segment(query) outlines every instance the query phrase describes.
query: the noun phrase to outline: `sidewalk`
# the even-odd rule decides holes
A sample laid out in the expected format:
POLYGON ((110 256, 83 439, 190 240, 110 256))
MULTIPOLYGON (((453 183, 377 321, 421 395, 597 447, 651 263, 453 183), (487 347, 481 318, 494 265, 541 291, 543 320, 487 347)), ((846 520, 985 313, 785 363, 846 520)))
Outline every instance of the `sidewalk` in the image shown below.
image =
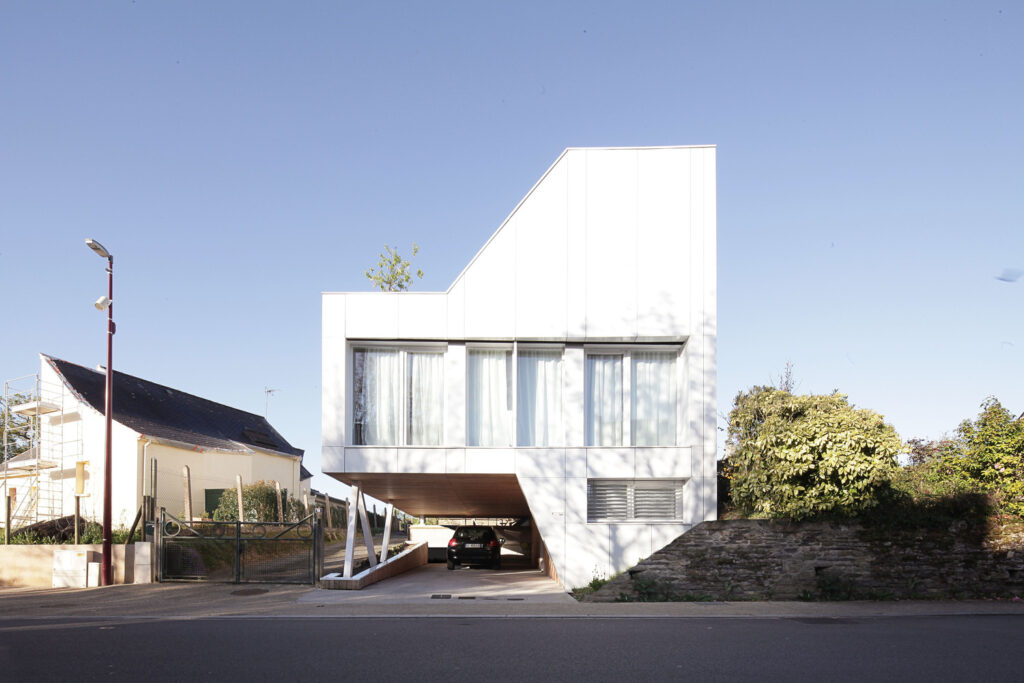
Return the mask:
POLYGON ((412 594, 399 598, 387 591, 387 582, 382 582, 378 591, 328 591, 307 586, 168 583, 143 585, 124 585, 85 589, 0 588, 0 613, 5 618, 103 618, 108 619, 266 617, 322 618, 329 617, 551 617, 562 618, 595 617, 771 618, 848 619, 883 617, 1010 614, 1024 616, 1024 602, 998 601, 919 601, 810 603, 790 602, 583 603, 579 603, 563 593, 554 600, 548 592, 492 595, 461 596, 452 593, 448 599, 412 594))

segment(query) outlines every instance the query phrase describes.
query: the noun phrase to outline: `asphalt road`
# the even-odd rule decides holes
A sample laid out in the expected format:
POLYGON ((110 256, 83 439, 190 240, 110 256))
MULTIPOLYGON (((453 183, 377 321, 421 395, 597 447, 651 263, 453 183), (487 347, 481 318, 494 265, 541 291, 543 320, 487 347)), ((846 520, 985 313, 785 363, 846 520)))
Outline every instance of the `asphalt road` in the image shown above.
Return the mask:
POLYGON ((575 680, 828 681, 1020 681, 1024 676, 1024 615, 845 618, 564 618, 229 617, 207 618, 44 617, 20 618, 8 613, 0 618, 0 677, 13 681, 345 680, 575 680))

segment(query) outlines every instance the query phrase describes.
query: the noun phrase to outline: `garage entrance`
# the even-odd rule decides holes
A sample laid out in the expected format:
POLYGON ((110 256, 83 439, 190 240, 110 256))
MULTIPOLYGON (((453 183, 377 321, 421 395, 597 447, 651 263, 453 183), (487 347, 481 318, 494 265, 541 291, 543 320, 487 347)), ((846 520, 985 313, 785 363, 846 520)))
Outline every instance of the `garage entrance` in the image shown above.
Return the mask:
POLYGON ((431 562, 445 562, 447 545, 457 527, 461 525, 486 526, 494 528, 502 541, 501 565, 536 568, 542 554, 540 537, 532 520, 526 499, 514 474, 390 473, 351 473, 331 475, 347 484, 360 486, 363 493, 394 505, 398 509, 421 519, 421 523, 410 527, 410 541, 427 540, 430 549, 429 556, 431 562))

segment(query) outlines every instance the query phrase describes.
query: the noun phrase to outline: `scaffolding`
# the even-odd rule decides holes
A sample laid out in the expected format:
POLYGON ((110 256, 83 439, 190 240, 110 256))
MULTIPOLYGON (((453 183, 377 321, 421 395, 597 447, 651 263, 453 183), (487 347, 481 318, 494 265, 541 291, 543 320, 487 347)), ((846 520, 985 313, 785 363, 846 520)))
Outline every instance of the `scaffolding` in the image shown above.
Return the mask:
MULTIPOLYGON (((65 496, 74 493, 76 463, 82 459, 82 432, 78 401, 66 392, 62 384, 45 381, 37 373, 4 382, 3 405, 3 456, 0 495, 11 498, 11 530, 64 516, 65 496)), ((5 523, 0 515, 0 527, 5 523)))

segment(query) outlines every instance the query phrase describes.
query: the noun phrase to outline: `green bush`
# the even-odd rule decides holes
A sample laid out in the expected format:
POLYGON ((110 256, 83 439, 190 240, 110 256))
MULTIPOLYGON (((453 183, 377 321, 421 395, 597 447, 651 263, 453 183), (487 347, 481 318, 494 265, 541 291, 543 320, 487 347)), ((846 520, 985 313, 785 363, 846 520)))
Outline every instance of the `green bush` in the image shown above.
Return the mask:
POLYGON ((976 492, 992 495, 1000 511, 1024 518, 1024 420, 1017 419, 994 397, 990 397, 980 405, 981 410, 975 420, 964 420, 957 429, 957 438, 940 456, 927 461, 919 466, 922 471, 914 473, 928 484, 935 482, 942 487, 957 492, 976 492))
MULTIPOLYGON (((244 521, 274 521, 278 520, 276 487, 272 481, 260 481, 242 487, 244 521)), ((238 521, 237 493, 235 489, 225 489, 213 514, 214 521, 238 521)), ((282 501, 285 521, 296 521, 306 516, 303 504, 292 497, 282 501)))
POLYGON ((800 519, 823 515, 851 515, 876 505, 896 469, 896 457, 903 447, 894 429, 876 412, 852 407, 843 394, 798 396, 772 387, 755 387, 749 391, 738 394, 729 418, 729 455, 724 466, 733 503, 747 514, 760 517, 800 519))

